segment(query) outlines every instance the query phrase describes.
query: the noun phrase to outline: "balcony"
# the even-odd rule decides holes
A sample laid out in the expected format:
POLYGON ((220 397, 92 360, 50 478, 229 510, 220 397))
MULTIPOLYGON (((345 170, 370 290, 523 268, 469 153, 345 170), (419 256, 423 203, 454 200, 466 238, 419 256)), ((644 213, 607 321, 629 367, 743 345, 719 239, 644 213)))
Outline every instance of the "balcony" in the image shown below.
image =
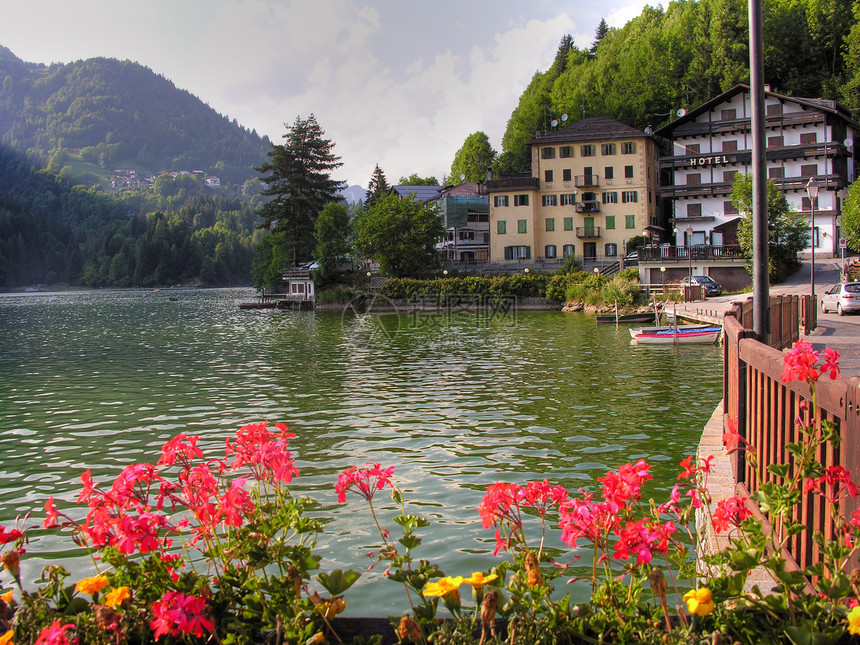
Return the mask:
POLYGON ((581 239, 598 238, 601 236, 600 227, 576 227, 576 236, 581 239))
POLYGON ((587 200, 575 204, 575 209, 577 213, 595 213, 600 212, 600 203, 595 200, 587 200))
POLYGON ((488 181, 487 186, 489 192, 507 192, 520 190, 539 191, 539 179, 530 175, 513 175, 510 176, 488 181))
POLYGON ((745 260, 739 245, 723 245, 719 246, 707 245, 679 246, 662 245, 660 246, 652 246, 640 247, 637 252, 639 262, 658 262, 662 263, 673 262, 682 262, 712 260, 745 260))
POLYGON ((575 187, 580 188, 599 188, 599 177, 596 175, 577 175, 574 179, 575 187))

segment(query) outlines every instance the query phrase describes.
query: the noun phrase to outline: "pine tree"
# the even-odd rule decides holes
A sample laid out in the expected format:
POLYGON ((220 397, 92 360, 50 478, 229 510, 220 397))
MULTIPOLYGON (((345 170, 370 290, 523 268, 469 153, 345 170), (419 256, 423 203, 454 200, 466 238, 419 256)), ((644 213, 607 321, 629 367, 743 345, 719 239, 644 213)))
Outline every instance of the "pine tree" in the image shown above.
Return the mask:
MULTIPOLYGON (((281 249, 273 254, 273 262, 280 262, 283 257, 294 266, 311 259, 315 243, 314 231, 317 215, 327 203, 340 201, 339 193, 344 187, 344 182, 331 179, 330 172, 343 164, 332 152, 334 144, 324 137, 324 133, 313 114, 306 119, 297 118, 284 136, 286 144, 274 145, 268 154, 269 160, 256 170, 264 175, 261 179, 267 186, 262 194, 273 198, 259 209, 258 214, 262 220, 259 226, 269 231, 281 249)), ((267 273, 270 281, 283 267, 272 267, 267 273)), ((260 287, 260 274, 256 273, 255 281, 260 287)))
POLYGON ((601 18, 600 22, 597 27, 595 33, 595 39, 589 51, 592 56, 596 55, 596 51, 599 44, 602 39, 608 34, 609 30, 608 26, 605 19, 601 18))
POLYGON ((390 189, 383 171, 377 164, 369 182, 365 200, 365 208, 370 206, 379 198, 386 195, 390 189))

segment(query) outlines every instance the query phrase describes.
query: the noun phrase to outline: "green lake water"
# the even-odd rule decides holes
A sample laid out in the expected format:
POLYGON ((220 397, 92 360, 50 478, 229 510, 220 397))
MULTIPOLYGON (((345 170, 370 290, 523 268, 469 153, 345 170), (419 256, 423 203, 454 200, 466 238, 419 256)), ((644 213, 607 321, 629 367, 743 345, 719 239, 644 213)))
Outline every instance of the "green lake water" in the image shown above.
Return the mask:
MULTIPOLYGON (((241 424, 264 420, 286 422, 298 436, 292 443, 301 473, 290 489, 319 499, 328 522, 318 548, 325 568, 349 567, 364 571, 374 562, 365 555, 379 542, 369 514, 358 497, 339 505, 332 487, 340 470, 370 461, 396 467, 395 479, 414 510, 432 521, 415 556, 438 562, 447 575, 464 575, 493 566, 494 532, 482 529, 476 510, 486 486, 499 480, 525 482, 546 477, 573 490, 596 489, 596 477, 639 457, 654 465, 650 495, 662 502, 675 480, 680 459, 694 452, 703 427, 721 397, 721 354, 718 346, 633 347, 626 326, 596 325, 593 317, 552 311, 460 312, 430 311, 372 315, 335 311, 241 311, 236 304, 253 298, 251 290, 163 290, 17 294, 0 295, 0 522, 7 527, 27 512, 41 526, 44 501, 52 494, 60 507, 73 514, 81 472, 90 467, 95 479, 106 482, 132 461, 156 462, 161 445, 179 431, 202 436, 201 445, 215 453, 241 424)), ((77 576, 93 574, 88 558, 66 538, 44 530, 34 534, 23 562, 25 578, 35 579, 44 564, 62 563, 77 576)), ((382 578, 379 565, 362 577, 363 590, 347 595, 349 615, 387 615, 407 608, 401 586, 382 578)), ((575 596, 588 591, 566 586, 575 596)))

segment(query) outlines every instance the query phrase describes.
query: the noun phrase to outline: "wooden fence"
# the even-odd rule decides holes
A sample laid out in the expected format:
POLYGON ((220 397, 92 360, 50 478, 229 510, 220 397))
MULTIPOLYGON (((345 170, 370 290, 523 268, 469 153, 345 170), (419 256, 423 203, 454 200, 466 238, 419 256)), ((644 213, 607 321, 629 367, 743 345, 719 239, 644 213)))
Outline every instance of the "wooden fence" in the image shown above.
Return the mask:
MULTIPOLYGON (((755 339, 755 335, 743 322, 746 315, 746 302, 726 314, 724 321, 724 431, 736 423, 739 434, 755 448, 757 457, 754 463, 747 460, 743 451, 732 453, 737 494, 746 496, 774 478, 767 472, 770 464, 788 464, 790 474, 794 474, 792 457, 786 450, 786 444, 800 439, 795 419, 826 418, 835 423, 841 438, 840 446, 821 449, 818 456, 823 467, 839 465, 856 474, 860 472, 860 377, 832 380, 823 377, 816 385, 816 408, 812 409, 811 393, 807 383, 781 381, 784 353, 755 339)), ((787 544, 787 554, 802 568, 820 561, 820 548, 812 539, 813 531, 820 530, 828 540, 834 537, 834 519, 820 497, 810 492, 803 497, 795 518, 806 526, 807 530, 787 544)), ((846 517, 858 509, 860 498, 850 498, 842 506, 846 517)), ((779 346, 792 335, 774 323, 771 335, 784 335, 779 346)), ((795 317, 795 332, 799 318, 795 317)))

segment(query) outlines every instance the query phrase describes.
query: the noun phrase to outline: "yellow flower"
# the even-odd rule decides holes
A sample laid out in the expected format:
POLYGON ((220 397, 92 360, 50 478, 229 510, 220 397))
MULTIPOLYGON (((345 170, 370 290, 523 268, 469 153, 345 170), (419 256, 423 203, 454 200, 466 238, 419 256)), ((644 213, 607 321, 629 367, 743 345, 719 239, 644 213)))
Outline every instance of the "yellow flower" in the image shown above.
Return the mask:
POLYGON ((463 583, 464 579, 460 576, 456 577, 445 577, 436 582, 428 582, 422 593, 426 597, 444 597, 450 594, 457 592, 459 588, 463 583))
POLYGON ((77 583, 75 588, 77 592, 93 595, 100 591, 109 584, 107 577, 102 575, 82 579, 82 580, 77 583))
POLYGON ((482 572, 473 572, 472 576, 463 580, 463 583, 471 585, 474 587, 481 587, 497 579, 499 575, 493 574, 485 577, 482 572))
POLYGON ((848 630, 850 634, 855 635, 860 634, 860 606, 854 606, 848 614, 847 618, 848 620, 848 630))
POLYGON ((12 603, 14 595, 14 590, 10 590, 2 595, 0 595, 0 599, 8 605, 12 603))
POLYGON ((130 592, 127 586, 123 586, 112 590, 105 595, 104 602, 105 606, 112 608, 121 604, 130 597, 130 592))
POLYGON ((12 630, 8 630, 7 632, 0 636, 0 645, 14 645, 12 640, 14 636, 14 632, 12 630))
POLYGON ((690 614, 695 614, 701 617, 706 616, 713 612, 715 605, 710 590, 706 588, 700 588, 691 590, 684 595, 683 599, 687 605, 687 609, 690 614))

